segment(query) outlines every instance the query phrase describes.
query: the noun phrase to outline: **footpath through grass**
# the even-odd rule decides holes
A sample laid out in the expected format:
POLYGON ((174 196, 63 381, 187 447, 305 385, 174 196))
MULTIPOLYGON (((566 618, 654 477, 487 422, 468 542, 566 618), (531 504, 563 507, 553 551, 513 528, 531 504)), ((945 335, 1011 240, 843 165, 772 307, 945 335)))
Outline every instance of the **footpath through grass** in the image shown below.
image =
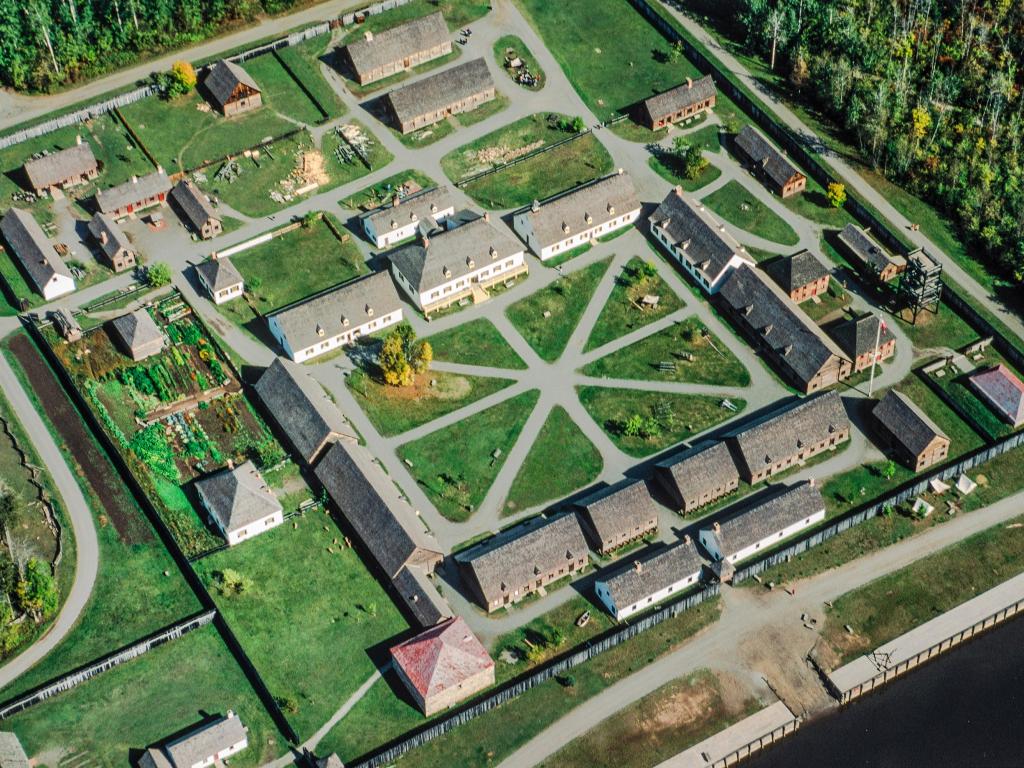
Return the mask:
POLYGON ((650 263, 637 256, 629 260, 615 279, 615 286, 599 316, 584 347, 584 352, 597 348, 660 319, 682 308, 685 303, 657 273, 649 274, 650 263), (641 303, 645 296, 655 296, 658 300, 654 307, 641 303))
POLYGON ((411 473, 443 516, 455 522, 462 522, 468 519, 483 501, 516 442, 539 397, 539 390, 530 390, 400 447, 397 454, 409 467, 411 473))
POLYGON ((432 346, 435 360, 470 365, 522 370, 528 367, 490 320, 480 318, 459 325, 425 338, 432 346))
POLYGON ((602 456, 563 407, 557 405, 550 413, 513 482, 503 509, 503 514, 510 515, 564 496, 592 482, 600 475, 603 465, 602 456), (554 472, 553 467, 562 467, 554 472))
POLYGON ((799 242, 799 237, 789 224, 777 215, 739 182, 732 180, 702 200, 708 207, 728 222, 739 228, 773 242, 788 246, 796 246, 799 242))
POLYGON ((552 362, 560 357, 584 313, 594 292, 612 261, 610 257, 559 278, 544 288, 508 307, 506 315, 519 332, 542 359, 552 362))

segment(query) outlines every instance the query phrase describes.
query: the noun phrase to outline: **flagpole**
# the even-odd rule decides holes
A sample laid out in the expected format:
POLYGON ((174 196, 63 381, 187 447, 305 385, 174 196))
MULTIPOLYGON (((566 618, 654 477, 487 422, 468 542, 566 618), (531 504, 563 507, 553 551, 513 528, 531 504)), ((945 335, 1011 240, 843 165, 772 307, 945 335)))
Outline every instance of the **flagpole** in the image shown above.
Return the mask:
POLYGON ((871 397, 873 393, 873 383, 878 357, 878 350, 880 343, 880 335, 882 326, 882 322, 881 318, 876 318, 878 322, 876 333, 876 342, 874 347, 873 356, 869 386, 869 397, 871 397))

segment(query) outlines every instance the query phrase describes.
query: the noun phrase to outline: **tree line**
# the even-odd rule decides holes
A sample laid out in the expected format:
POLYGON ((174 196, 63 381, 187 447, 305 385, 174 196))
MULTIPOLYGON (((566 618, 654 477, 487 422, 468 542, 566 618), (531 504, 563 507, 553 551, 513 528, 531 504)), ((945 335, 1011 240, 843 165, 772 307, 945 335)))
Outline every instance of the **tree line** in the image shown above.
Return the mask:
POLYGON ((822 0, 734 0, 732 11, 747 44, 803 98, 841 128, 876 169, 937 207, 955 223, 970 251, 997 272, 1017 283, 1024 281, 1024 97, 1024 3, 1014 0, 851 0, 839 4, 822 0))
POLYGON ((20 90, 49 91, 137 63, 140 59, 202 40, 228 29, 251 21, 260 15, 280 13, 297 6, 309 4, 310 0, 0 0, 0 84, 20 90))

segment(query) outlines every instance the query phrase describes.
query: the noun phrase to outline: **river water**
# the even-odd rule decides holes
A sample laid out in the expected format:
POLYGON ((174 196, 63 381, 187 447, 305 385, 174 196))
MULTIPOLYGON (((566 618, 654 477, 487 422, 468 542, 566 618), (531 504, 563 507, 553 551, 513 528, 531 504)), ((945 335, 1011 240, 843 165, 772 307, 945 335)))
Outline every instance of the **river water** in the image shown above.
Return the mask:
POLYGON ((805 724, 797 733, 741 765, 750 768, 1024 768, 1024 617, 1019 617, 955 649, 841 709, 805 724))

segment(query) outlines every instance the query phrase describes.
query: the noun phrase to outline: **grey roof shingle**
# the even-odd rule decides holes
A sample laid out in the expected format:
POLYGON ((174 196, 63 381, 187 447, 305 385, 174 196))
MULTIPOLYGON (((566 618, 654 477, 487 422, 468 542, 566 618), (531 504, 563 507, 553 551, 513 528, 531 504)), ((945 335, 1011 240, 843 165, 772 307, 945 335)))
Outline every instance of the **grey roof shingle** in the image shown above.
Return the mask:
POLYGON ((427 243, 410 243, 389 253, 388 258, 417 291, 424 292, 464 276, 491 263, 495 263, 523 250, 522 244, 504 227, 481 218, 450 230, 438 232, 427 239, 427 243))
POLYGON ((417 623, 424 628, 434 626, 443 620, 452 617, 453 613, 447 601, 441 596, 436 587, 430 580, 425 570, 418 566, 408 566, 401 569, 393 581, 394 587, 412 614, 417 623))
POLYGON ((441 110, 450 105, 464 100, 483 91, 494 88, 494 83, 484 58, 478 58, 441 71, 431 76, 391 91, 385 97, 399 121, 405 123, 424 114, 441 110))
POLYGON ((872 414, 894 439, 912 455, 918 456, 929 447, 936 438, 948 439, 944 432, 908 397, 895 390, 890 390, 874 407, 872 414))
POLYGON ((268 318, 273 317, 284 332, 293 350, 306 349, 322 340, 316 329, 321 328, 324 332, 323 337, 328 338, 340 335, 346 330, 345 319, 354 328, 369 322, 372 317, 381 318, 402 308, 401 301, 388 271, 381 271, 351 282, 270 314, 268 318))
POLYGON ((330 401, 321 387, 301 366, 279 356, 261 375, 254 388, 261 401, 292 445, 306 463, 312 463, 326 443, 335 436, 357 441, 354 431, 335 404, 330 401))
POLYGON ((102 213, 95 213, 88 225, 89 231, 98 242, 103 253, 108 259, 112 259, 117 253, 123 249, 134 253, 133 247, 121 227, 110 217, 102 213), (106 238, 104 243, 104 234, 106 238))
POLYGON ((775 283, 757 270, 745 265, 732 272, 721 288, 720 296, 759 339, 761 343, 777 353, 801 382, 809 382, 834 357, 845 359, 843 352, 775 283))
POLYGON ((251 460, 236 467, 224 469, 197 481, 196 486, 202 493, 210 512, 218 521, 222 529, 228 534, 240 530, 273 514, 282 511, 282 506, 251 460))
POLYGON ((384 572, 393 580, 405 566, 419 564, 429 570, 442 557, 437 543, 424 531, 413 510, 399 495, 391 479, 374 463, 368 451, 361 446, 335 442, 327 450, 314 471, 338 509, 384 572))
POLYGON ((837 235, 838 239, 864 264, 879 273, 892 263, 898 266, 906 263, 902 256, 891 254, 887 251, 864 230, 851 223, 845 226, 837 235))
POLYGON ((880 329, 882 322, 877 315, 870 313, 859 318, 851 318, 833 327, 830 332, 834 340, 846 356, 853 359, 861 355, 871 353, 874 348, 877 337, 880 347, 896 338, 886 325, 880 329))
POLYGON ((716 441, 696 446, 657 463, 657 468, 663 484, 673 495, 677 503, 689 504, 698 500, 705 494, 738 481, 739 475, 734 459, 725 441, 716 441))
POLYGON ((369 219, 375 232, 379 235, 414 222, 425 222, 429 227, 433 227, 435 222, 433 217, 441 212, 454 207, 450 191, 446 186, 425 189, 401 199, 398 205, 388 204, 362 214, 362 218, 369 219))
POLYGON ((84 176, 97 170, 98 165, 90 144, 86 141, 61 150, 49 153, 38 158, 27 161, 23 167, 32 189, 43 189, 56 186, 64 180, 78 176, 84 176))
POLYGON ((145 347, 159 340, 163 341, 163 334, 152 317, 146 309, 140 309, 120 316, 111 321, 112 328, 130 350, 134 350, 145 347))
POLYGON ((228 257, 217 257, 201 262, 195 266, 196 271, 201 274, 204 280, 214 292, 219 291, 244 282, 243 277, 228 257))
POLYGON ((786 292, 790 293, 809 284, 813 283, 828 275, 829 271, 811 251, 805 249, 793 255, 773 260, 763 266, 764 271, 786 292))
POLYGON ((495 537, 491 540, 456 557, 473 575, 484 598, 490 603, 501 599, 512 590, 516 590, 535 580, 539 574, 546 574, 587 555, 588 547, 575 514, 566 514, 559 517, 540 520, 531 527, 523 526, 495 537))
POLYGON ((701 202, 694 200, 677 188, 668 193, 650 218, 651 225, 661 227, 669 242, 685 251, 688 259, 695 263, 703 274, 711 281, 721 274, 733 256, 739 256, 753 263, 745 248, 726 230, 725 226, 716 220, 701 202))
POLYGON ((801 175, 799 171, 786 159, 784 155, 771 144, 758 132, 750 126, 746 124, 735 138, 736 144, 756 165, 760 166, 771 180, 780 187, 784 187, 795 176, 801 175))
POLYGON ((541 248, 560 242, 573 235, 604 224, 629 212, 641 208, 631 175, 620 171, 545 200, 538 205, 520 212, 530 221, 534 233, 541 248))
POLYGON ((206 195, 202 192, 189 180, 183 179, 170 191, 170 196, 185 216, 189 225, 195 230, 200 230, 211 220, 220 220, 220 216, 213 208, 206 195))
POLYGON ((244 726, 237 715, 230 714, 207 723, 176 740, 166 743, 163 748, 175 768, 189 768, 212 757, 221 751, 242 741, 247 738, 244 726))
POLYGON ((71 278, 71 272, 57 253, 37 222, 29 212, 16 208, 11 208, 0 222, 0 232, 31 279, 40 294, 55 274, 71 278))
POLYGON ((718 526, 717 535, 722 547, 722 556, 727 557, 769 537, 777 534, 784 529, 801 521, 824 509, 825 505, 819 489, 813 482, 806 482, 786 489, 768 499, 753 506, 740 509, 717 521, 718 526))
POLYGON ((648 521, 657 517, 657 510, 643 480, 633 480, 611 486, 588 496, 575 504, 581 510, 580 514, 586 519, 602 541, 614 540, 635 533, 637 526, 646 531, 648 521))
POLYGON ((131 179, 111 188, 98 191, 95 197, 99 210, 104 213, 108 213, 122 209, 129 205, 169 192, 172 187, 169 178, 162 169, 141 177, 131 179))
POLYGON ((255 81, 242 67, 235 63, 227 60, 221 60, 211 65, 203 81, 203 85, 221 108, 228 102, 236 87, 240 84, 259 92, 261 90, 255 81))
POLYGON ((641 601, 657 592, 700 572, 703 562, 692 543, 684 541, 659 549, 653 553, 639 558, 609 576, 600 575, 597 580, 606 585, 616 607, 621 610, 641 601))
POLYGON ((772 413, 762 420, 738 433, 733 439, 740 458, 753 473, 767 465, 777 463, 787 457, 797 454, 807 447, 825 441, 833 434, 849 429, 850 421, 840 396, 835 390, 799 400, 772 413))
POLYGON ((393 63, 401 62, 406 58, 432 49, 444 44, 451 37, 442 13, 439 11, 434 13, 373 34, 370 40, 360 39, 345 46, 349 57, 358 75, 363 75, 393 63))
POLYGON ((716 87, 710 74, 689 83, 685 82, 669 90, 645 99, 643 105, 649 116, 654 120, 672 115, 695 104, 701 103, 716 95, 716 87))

